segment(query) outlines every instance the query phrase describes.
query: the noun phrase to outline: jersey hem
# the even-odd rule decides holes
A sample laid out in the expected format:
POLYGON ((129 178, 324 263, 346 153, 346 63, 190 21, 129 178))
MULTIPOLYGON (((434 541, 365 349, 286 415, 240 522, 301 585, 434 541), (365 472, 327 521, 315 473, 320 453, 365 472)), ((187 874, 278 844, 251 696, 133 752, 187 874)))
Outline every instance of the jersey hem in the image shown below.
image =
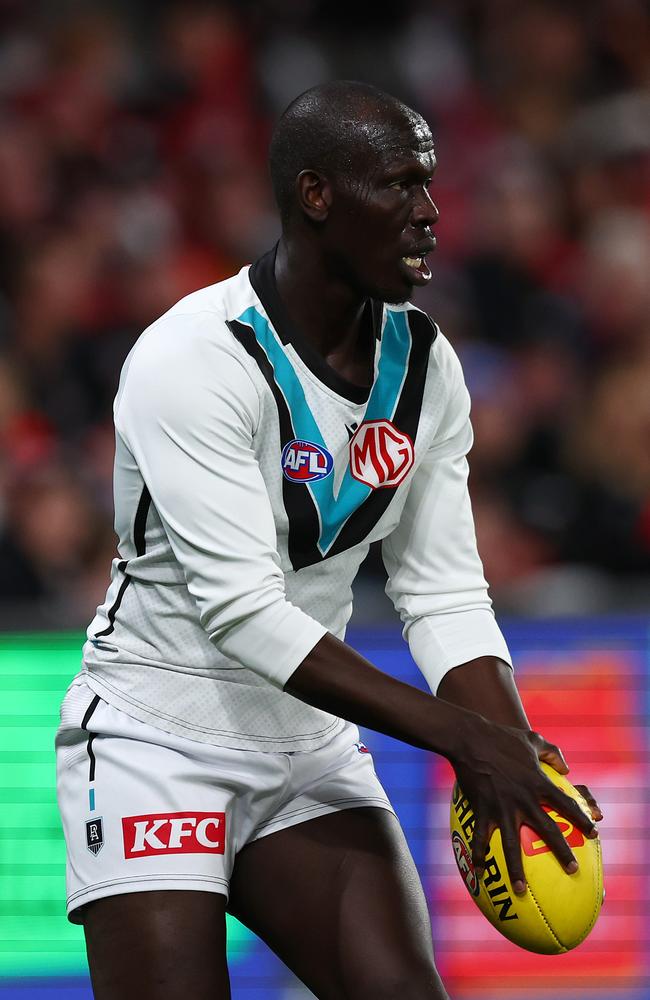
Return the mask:
POLYGON ((251 750, 276 753, 310 751, 324 746, 342 730, 346 721, 334 716, 333 722, 322 730, 298 736, 277 737, 243 734, 234 734, 217 730, 211 731, 194 727, 182 720, 172 720, 149 707, 134 701, 110 685, 104 680, 100 680, 84 665, 80 675, 93 693, 97 694, 109 704, 136 720, 173 735, 179 735, 196 742, 238 750, 251 750))

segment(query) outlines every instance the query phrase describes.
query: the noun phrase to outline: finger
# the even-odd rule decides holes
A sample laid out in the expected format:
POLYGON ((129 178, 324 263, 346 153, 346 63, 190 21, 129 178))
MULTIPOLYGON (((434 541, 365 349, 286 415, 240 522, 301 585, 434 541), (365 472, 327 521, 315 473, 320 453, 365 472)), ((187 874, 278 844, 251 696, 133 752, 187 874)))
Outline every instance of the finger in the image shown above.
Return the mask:
POLYGON ((557 810, 560 815, 571 822, 589 838, 593 839, 598 836, 598 832, 590 816, 586 814, 577 802, 549 781, 551 789, 545 802, 557 810))
POLYGON ((485 867, 485 859, 489 849, 489 844, 491 835, 495 827, 493 823, 489 823, 481 812, 476 818, 472 840, 472 863, 479 882, 483 875, 485 867))
POLYGON ((580 784, 575 786, 587 803, 591 812, 592 819, 598 821, 602 820, 604 817, 601 809, 598 803, 588 787, 580 784))
POLYGON ((578 869, 578 864, 559 826, 548 814, 540 810, 528 823, 548 846, 554 854, 564 869, 569 874, 574 874, 578 869))
POLYGON ((504 818, 500 825, 501 836, 503 851, 511 884, 514 892, 519 895, 525 893, 526 885, 520 840, 517 827, 508 819, 504 818))
POLYGON ((541 744, 537 750, 538 758, 548 764, 560 774, 567 774, 570 770, 560 748, 539 737, 541 744))

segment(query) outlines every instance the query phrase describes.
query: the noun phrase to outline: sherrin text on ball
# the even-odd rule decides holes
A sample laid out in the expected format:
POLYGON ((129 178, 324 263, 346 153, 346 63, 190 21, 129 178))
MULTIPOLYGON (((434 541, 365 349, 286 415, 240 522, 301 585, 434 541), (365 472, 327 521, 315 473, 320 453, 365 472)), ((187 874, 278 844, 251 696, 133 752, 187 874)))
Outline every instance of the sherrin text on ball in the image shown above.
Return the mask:
MULTIPOLYGON (((499 829, 492 835, 483 875, 479 880, 472 864, 472 842, 475 814, 457 782, 453 789, 451 807, 451 839, 457 866, 467 889, 477 906, 498 931, 518 945, 530 951, 545 954, 561 954, 574 948, 584 940, 593 928, 600 911, 604 895, 602 860, 600 838, 589 839, 568 820, 552 809, 545 809, 560 828, 579 865, 576 874, 568 875, 550 849, 537 833, 526 826, 522 826, 520 836, 527 889, 523 895, 515 895, 509 878, 499 829)), ((588 805, 580 793, 569 781, 543 762, 541 766, 549 778, 589 814, 588 805)))

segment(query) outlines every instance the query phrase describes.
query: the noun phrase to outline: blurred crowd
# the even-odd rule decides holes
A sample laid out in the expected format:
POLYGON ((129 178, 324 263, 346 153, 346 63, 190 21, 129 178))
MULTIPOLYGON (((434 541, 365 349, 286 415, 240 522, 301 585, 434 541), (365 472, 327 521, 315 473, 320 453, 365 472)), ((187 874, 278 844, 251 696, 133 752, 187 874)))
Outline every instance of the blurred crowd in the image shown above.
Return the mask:
MULTIPOLYGON (((294 95, 332 76, 361 79, 387 89, 418 109, 433 126, 439 164, 432 194, 440 210, 433 283, 415 299, 436 318, 461 355, 472 397, 475 432, 471 484, 480 547, 494 596, 506 610, 589 611, 633 607, 648 591, 650 568, 650 9, 647 0, 404 0, 398 5, 332 0, 245 0, 241 2, 0 2, 0 628, 85 624, 104 595, 115 541, 112 529, 112 402, 122 361, 141 330, 183 294, 229 275, 269 247, 279 232, 266 169, 266 149, 275 118, 294 95)), ((376 554, 365 573, 379 571, 376 554)))

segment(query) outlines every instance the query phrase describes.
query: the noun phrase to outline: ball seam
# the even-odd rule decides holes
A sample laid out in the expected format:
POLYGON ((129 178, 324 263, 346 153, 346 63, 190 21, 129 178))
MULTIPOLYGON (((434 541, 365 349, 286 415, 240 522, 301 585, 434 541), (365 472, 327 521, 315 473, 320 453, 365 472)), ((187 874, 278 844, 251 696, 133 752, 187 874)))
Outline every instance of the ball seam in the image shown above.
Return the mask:
POLYGON ((555 943, 565 951, 567 950, 555 933, 539 904, 530 885, 528 885, 528 890, 541 918, 547 927, 555 943))
POLYGON ((593 866, 592 873, 592 879, 595 889, 601 888, 601 893, 595 892, 595 899, 594 908, 589 925, 585 933, 578 943, 581 943, 590 933, 594 926, 602 905, 602 888, 600 874, 602 870, 602 849, 599 837, 596 844, 597 854, 597 865, 593 866))
MULTIPOLYGON (((592 930, 598 917, 603 900, 603 879, 601 878, 602 872, 602 849, 599 836, 596 840, 597 863, 592 868, 592 882, 595 892, 594 908, 591 917, 590 921, 583 935, 576 943, 574 947, 582 943, 592 930), (600 888, 600 893, 597 892, 598 888, 600 888)), ((583 810, 587 816, 591 816, 589 807, 585 799, 581 796, 580 798, 583 810)))

